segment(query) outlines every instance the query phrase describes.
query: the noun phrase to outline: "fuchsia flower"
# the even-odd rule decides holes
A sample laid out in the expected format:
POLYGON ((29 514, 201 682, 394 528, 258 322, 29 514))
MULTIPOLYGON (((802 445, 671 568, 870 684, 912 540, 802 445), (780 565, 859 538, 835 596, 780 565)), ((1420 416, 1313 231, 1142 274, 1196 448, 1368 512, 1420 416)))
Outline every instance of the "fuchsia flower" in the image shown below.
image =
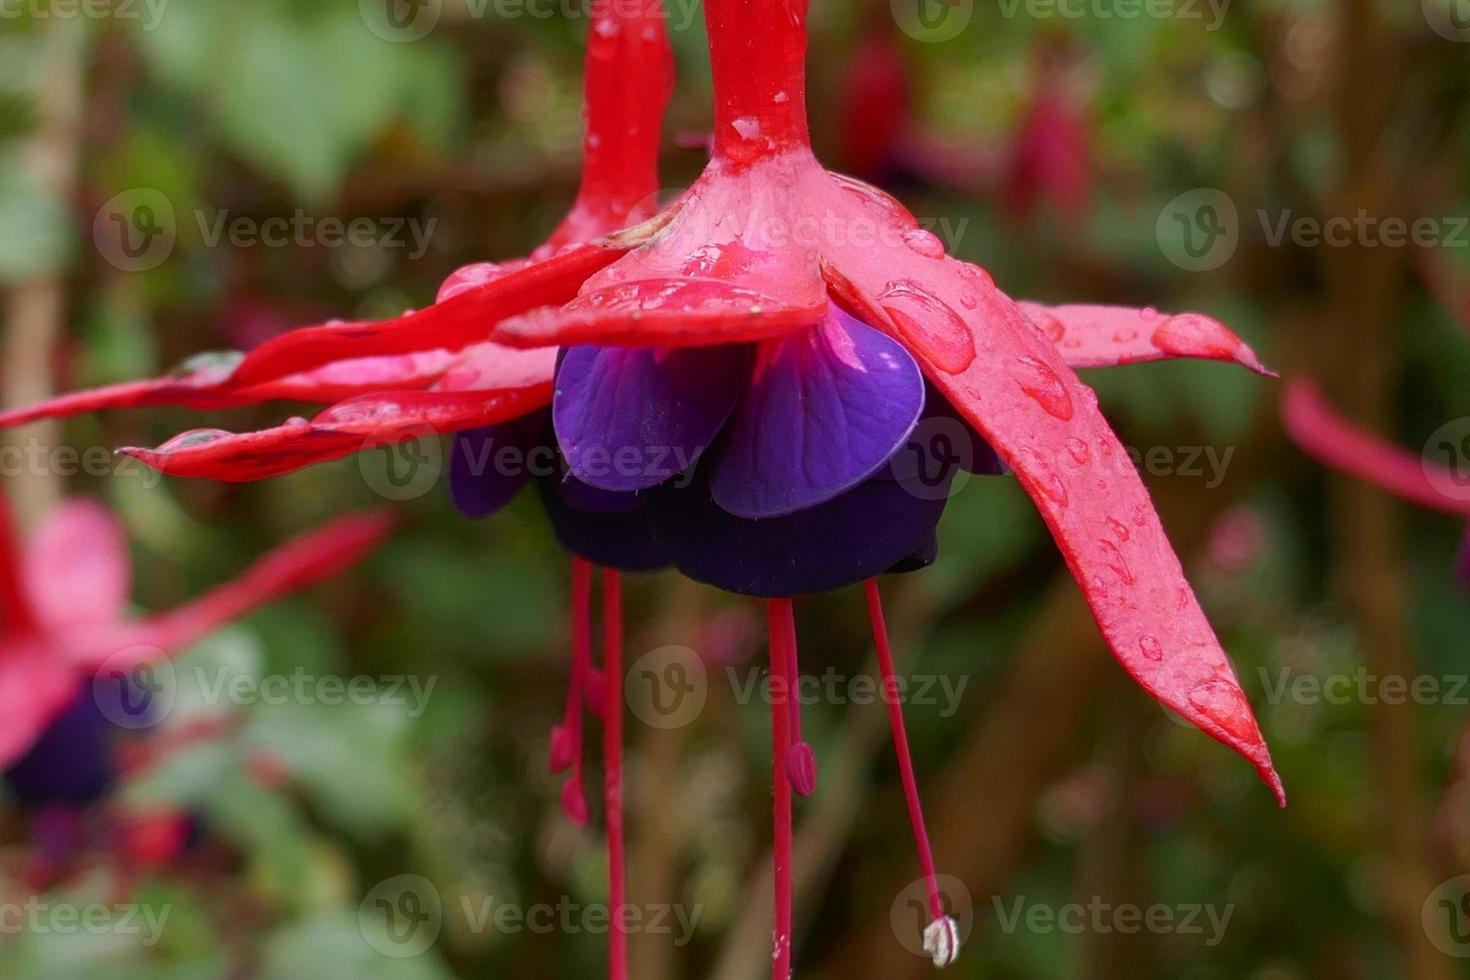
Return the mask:
POLYGON ((1093 194, 1092 127, 1068 77, 1073 55, 1066 41, 1052 36, 1039 39, 1035 48, 1030 99, 1007 142, 994 148, 944 139, 927 129, 916 115, 902 51, 886 8, 865 30, 843 76, 839 106, 841 163, 848 173, 890 190, 931 184, 964 193, 997 197, 1004 212, 1020 223, 1029 223, 1046 210, 1063 219, 1081 219, 1092 208, 1093 194))
MULTIPOLYGON (((896 686, 876 576, 930 563, 945 495, 924 491, 953 477, 953 464, 914 436, 922 418, 946 418, 968 429, 970 466, 990 472, 1001 459, 1038 506, 1120 663, 1161 702, 1249 759, 1280 798, 1283 790, 1247 701, 1181 570, 1138 475, 1074 369, 1197 356, 1265 370, 1242 340, 1208 316, 1102 306, 1047 306, 1012 301, 981 268, 956 260, 896 201, 864 183, 825 171, 809 150, 805 106, 806 0, 707 0, 716 105, 713 158, 696 184, 674 205, 651 217, 660 119, 669 91, 669 53, 657 4, 636 12, 625 3, 597 3, 588 54, 586 167, 576 209, 551 242, 525 260, 466 268, 452 276, 433 305, 389 321, 323 324, 285 334, 213 371, 61 400, 10 420, 109 406, 167 402, 211 408, 298 392, 353 394, 315 420, 239 435, 207 429, 131 454, 167 473, 234 480, 269 476, 424 427, 457 432, 450 483, 460 509, 482 516, 498 509, 531 475, 484 466, 484 449, 508 445, 560 456, 556 474, 539 480, 550 517, 573 560, 573 675, 565 719, 552 738, 553 766, 572 773, 562 800, 573 817, 586 819, 580 774, 584 704, 603 715, 611 906, 622 905, 620 571, 671 564, 696 580, 768 600, 772 676, 797 676, 794 596, 864 582, 885 685, 896 686), (591 666, 592 565, 604 565, 604 664, 591 666)), ((817 774, 796 706, 772 687, 777 882, 774 977, 791 976, 791 793, 810 793, 817 774)), ((892 726, 933 919, 925 938, 937 965, 954 961, 959 937, 941 902, 897 699, 890 697, 892 726)), ((611 976, 626 977, 625 936, 614 927, 611 976)))
POLYGON ((1067 73, 1069 53, 1064 41, 1038 42, 1033 73, 1035 93, 1018 127, 1005 168, 1006 206, 1019 220, 1030 220, 1041 208, 1052 208, 1060 218, 1079 218, 1091 209, 1093 198, 1093 173, 1091 125, 1070 91, 1067 73))
MULTIPOLYGON (((45 787, 105 774, 68 750, 41 767, 29 755, 45 740, 52 725, 87 699, 90 679, 101 669, 124 672, 170 655, 258 607, 330 577, 360 560, 389 534, 391 523, 382 513, 362 513, 343 518, 300 537, 263 558, 239 578, 176 610, 140 619, 128 618, 126 606, 131 583, 131 567, 122 530, 103 506, 75 499, 55 510, 23 548, 18 540, 6 500, 0 495, 0 603, 4 616, 4 633, 0 637, 0 709, 7 721, 0 729, 0 769, 12 776, 21 768, 42 797, 45 787)), ((91 726, 91 715, 81 709, 78 723, 91 726)))

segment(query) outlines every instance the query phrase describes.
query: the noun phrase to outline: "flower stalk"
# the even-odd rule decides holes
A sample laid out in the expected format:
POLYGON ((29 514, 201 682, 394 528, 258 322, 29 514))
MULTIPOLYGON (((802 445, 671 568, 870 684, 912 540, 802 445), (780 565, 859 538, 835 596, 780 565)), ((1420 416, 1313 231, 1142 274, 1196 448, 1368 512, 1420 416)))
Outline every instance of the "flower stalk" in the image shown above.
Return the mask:
POLYGON ((714 154, 717 160, 739 167, 792 150, 811 152, 806 107, 807 0, 707 0, 705 7, 715 99, 714 154))

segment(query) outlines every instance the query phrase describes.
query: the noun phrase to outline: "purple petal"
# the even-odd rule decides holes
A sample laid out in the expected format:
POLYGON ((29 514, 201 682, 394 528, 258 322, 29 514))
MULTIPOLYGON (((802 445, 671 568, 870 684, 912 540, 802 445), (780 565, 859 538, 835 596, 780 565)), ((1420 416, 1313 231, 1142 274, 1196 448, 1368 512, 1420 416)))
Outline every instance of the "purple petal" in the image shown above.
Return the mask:
POLYGON ((593 487, 579 480, 568 471, 564 458, 558 456, 559 472, 558 494, 562 500, 575 509, 596 514, 622 514, 641 509, 643 502, 639 494, 614 492, 593 487))
POLYGON ((505 507, 527 483, 535 465, 536 453, 541 450, 550 461, 546 412, 535 413, 500 424, 455 433, 450 449, 449 484, 451 498, 457 510, 464 516, 476 519, 488 517, 505 507))
MULTIPOLYGON (((653 535, 642 499, 629 494, 619 510, 606 509, 592 510, 573 505, 587 500, 573 484, 556 477, 537 480, 545 511, 558 541, 565 550, 597 565, 627 572, 650 571, 666 567, 669 563, 667 553, 653 535)), ((598 502, 600 507, 607 508, 614 506, 611 493, 601 492, 598 502)))
POLYGON ((715 501, 735 516, 755 519, 777 517, 817 506, 857 486, 881 470, 905 442, 922 414, 925 397, 923 377, 916 363, 900 344, 832 306, 823 324, 764 345, 757 376, 737 410, 709 481, 715 501))
POLYGON ((111 741, 117 729, 108 719, 97 699, 103 694, 100 682, 96 697, 91 684, 82 685, 75 700, 50 723, 30 749, 5 772, 5 779, 17 800, 24 806, 33 808, 55 803, 87 804, 98 800, 108 792, 114 781, 115 765, 111 741))
POLYGON ((590 486, 617 492, 633 492, 665 482, 693 466, 724 426, 749 381, 754 349, 747 345, 671 350, 634 349, 584 346, 568 349, 558 371, 553 413, 556 436, 574 475, 590 486))
POLYGON ((888 574, 902 574, 914 572, 930 567, 937 561, 939 548, 937 533, 931 532, 930 536, 913 552, 887 570, 888 574))
POLYGON ((649 492, 647 510, 654 532, 675 566, 688 577, 733 593, 770 598, 824 592, 850 585, 890 570, 908 570, 932 562, 932 539, 948 494, 917 493, 904 482, 871 479, 831 501, 805 511, 774 518, 750 520, 731 515, 714 501, 707 480, 708 466, 699 468, 686 488, 672 483, 649 492))

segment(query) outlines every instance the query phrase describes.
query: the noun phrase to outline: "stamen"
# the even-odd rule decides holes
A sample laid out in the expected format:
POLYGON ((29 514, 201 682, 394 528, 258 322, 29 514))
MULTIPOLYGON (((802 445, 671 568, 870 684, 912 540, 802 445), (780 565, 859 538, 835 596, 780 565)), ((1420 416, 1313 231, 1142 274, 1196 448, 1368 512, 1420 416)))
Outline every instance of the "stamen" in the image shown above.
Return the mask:
POLYGON ((888 712, 904 793, 924 879, 932 921, 924 932, 924 949, 932 956, 935 967, 949 966, 958 955, 960 943, 957 924, 946 913, 937 881, 932 849, 922 810, 900 698, 900 687, 896 673, 877 581, 872 578, 865 583, 866 594, 888 712))
POLYGON ((604 687, 604 671, 593 665, 589 665, 584 681, 584 701, 588 709, 599 719, 603 717, 606 697, 604 687))
POLYGON ((785 757, 785 770, 795 792, 804 798, 811 797, 815 793, 817 778, 817 763, 814 751, 803 739, 799 685, 800 679, 798 646, 792 606, 788 601, 785 607, 781 627, 786 650, 784 678, 791 728, 791 746, 785 757))
POLYGON ((561 792, 561 805, 568 818, 579 825, 585 825, 589 816, 583 785, 583 707, 591 656, 591 602, 592 566, 583 559, 574 557, 572 567, 572 665, 563 722, 552 730, 550 760, 553 773, 571 772, 561 792))
POLYGON ((603 579, 604 603, 603 714, 604 722, 604 800, 606 813, 609 872, 609 906, 611 917, 608 980, 627 980, 627 923, 624 917, 626 890, 623 791, 623 624, 620 574, 615 570, 605 568, 603 579))
POLYGON ((21 562, 21 543, 17 524, 8 498, 0 493, 0 620, 12 633, 30 633, 36 630, 35 613, 22 581, 21 562))
POLYGON ((789 654, 794 638, 794 618, 790 599, 776 599, 769 602, 770 666, 774 815, 773 867, 775 884, 772 980, 790 980, 792 973, 792 860, 793 840, 791 782, 786 772, 786 763, 791 747, 791 715, 788 702, 789 690, 783 694, 776 679, 789 676, 789 654))

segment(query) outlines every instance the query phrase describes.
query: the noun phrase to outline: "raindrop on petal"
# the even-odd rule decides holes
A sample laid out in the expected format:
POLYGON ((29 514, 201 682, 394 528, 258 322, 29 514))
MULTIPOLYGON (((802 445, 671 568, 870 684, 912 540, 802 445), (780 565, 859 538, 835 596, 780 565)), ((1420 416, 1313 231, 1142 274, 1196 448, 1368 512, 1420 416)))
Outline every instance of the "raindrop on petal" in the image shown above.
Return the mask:
POLYGON ((1017 358, 1018 369, 1014 377, 1020 388, 1049 414, 1060 420, 1070 420, 1074 413, 1073 401, 1062 378, 1048 365, 1032 355, 1023 355, 1017 358))
POLYGON ((878 298, 903 335, 935 361, 938 368, 952 375, 967 370, 977 356, 972 336, 959 314, 924 288, 909 280, 899 280, 889 284, 878 298))

